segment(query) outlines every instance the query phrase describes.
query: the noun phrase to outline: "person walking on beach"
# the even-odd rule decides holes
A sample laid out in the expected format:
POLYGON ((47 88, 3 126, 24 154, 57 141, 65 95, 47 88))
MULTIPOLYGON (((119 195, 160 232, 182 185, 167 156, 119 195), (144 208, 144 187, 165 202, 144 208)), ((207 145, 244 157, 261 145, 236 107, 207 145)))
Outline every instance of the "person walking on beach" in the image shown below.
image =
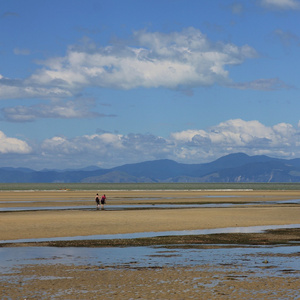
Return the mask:
POLYGON ((100 205, 100 201, 98 193, 97 192, 95 199, 95 201, 97 205, 97 210, 99 210, 100 205))
POLYGON ((106 195, 104 194, 101 198, 101 209, 104 210, 104 205, 106 202, 106 195))

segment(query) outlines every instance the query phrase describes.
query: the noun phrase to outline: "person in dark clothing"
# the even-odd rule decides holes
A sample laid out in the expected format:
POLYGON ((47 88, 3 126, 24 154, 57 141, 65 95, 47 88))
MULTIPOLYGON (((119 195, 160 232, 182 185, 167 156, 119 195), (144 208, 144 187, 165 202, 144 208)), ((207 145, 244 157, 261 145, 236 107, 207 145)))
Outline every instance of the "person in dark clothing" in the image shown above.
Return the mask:
POLYGON ((100 205, 100 201, 98 193, 97 192, 95 199, 95 201, 97 205, 97 210, 99 210, 100 205))

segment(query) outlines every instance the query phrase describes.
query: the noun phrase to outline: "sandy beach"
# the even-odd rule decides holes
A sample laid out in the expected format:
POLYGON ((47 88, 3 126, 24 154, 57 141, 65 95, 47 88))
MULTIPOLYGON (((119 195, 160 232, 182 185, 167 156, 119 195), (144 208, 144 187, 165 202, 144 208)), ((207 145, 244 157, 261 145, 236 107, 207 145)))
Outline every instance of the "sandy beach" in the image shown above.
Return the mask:
MULTIPOLYGON (((106 234, 190 230, 230 227, 259 226, 268 225, 280 225, 300 223, 300 210, 299 205, 259 205, 255 206, 239 205, 233 207, 219 208, 163 209, 155 209, 155 205, 165 203, 235 203, 268 202, 292 199, 297 199, 300 195, 299 191, 270 191, 233 192, 171 191, 112 191, 107 194, 108 198, 106 208, 113 204, 152 204, 154 209, 142 210, 114 211, 80 210, 68 210, 7 212, 1 214, 1 231, 0 240, 8 240, 50 237, 79 236, 106 234)), ((36 207, 55 206, 59 207, 67 205, 88 205, 95 206, 94 196, 97 191, 65 191, 39 192, 0 192, 0 199, 0 207, 14 206, 32 206, 36 207)))
MULTIPOLYGON (((300 209, 298 204, 274 204, 274 201, 298 199, 300 191, 132 191, 107 191, 107 210, 97 210, 93 199, 97 191, 32 191, 30 192, 0 192, 0 207, 38 207, 76 205, 92 205, 91 210, 54 210, 16 211, 2 212, 0 221, 1 229, 0 240, 8 240, 61 237, 83 236, 105 234, 190 230, 231 227, 300 224, 300 209), (155 205, 164 203, 236 203, 231 207, 218 207, 171 209, 156 209, 155 205), (109 206, 113 204, 140 204, 153 204, 153 209, 109 211, 109 206)), ((94 265, 68 265, 60 264, 44 265, 41 260, 40 264, 19 266, 15 271, 2 272, 0 293, 4 299, 136 299, 296 299, 300 296, 298 291, 299 271, 296 275, 282 274, 268 276, 267 271, 263 278, 240 272, 237 266, 215 266, 208 263, 200 267, 176 267, 160 265, 153 267, 137 268, 133 266, 113 267, 94 265)))

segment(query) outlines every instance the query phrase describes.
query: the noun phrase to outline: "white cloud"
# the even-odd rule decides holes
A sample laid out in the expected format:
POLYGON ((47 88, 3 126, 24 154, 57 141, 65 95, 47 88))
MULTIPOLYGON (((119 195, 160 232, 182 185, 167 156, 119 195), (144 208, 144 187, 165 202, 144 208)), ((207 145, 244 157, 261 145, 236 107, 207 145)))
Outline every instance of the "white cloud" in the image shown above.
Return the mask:
POLYGON ((110 167, 124 164, 164 158, 172 159, 179 162, 190 163, 201 163, 213 160, 230 153, 242 152, 252 155, 259 155, 264 154, 273 157, 282 157, 287 158, 300 157, 300 131, 298 127, 294 127, 290 124, 284 123, 277 124, 273 126, 267 126, 255 120, 251 121, 247 121, 239 119, 225 121, 208 129, 190 130, 173 133, 167 138, 146 134, 131 134, 125 135, 108 133, 80 136, 70 139, 63 137, 55 137, 45 140, 41 146, 44 161, 51 161, 54 157, 58 166, 73 167, 77 164, 81 167, 89 165, 100 165, 104 167, 110 167))
POLYGON ((67 97, 71 97, 72 93, 71 91, 49 82, 43 86, 41 83, 37 84, 30 79, 21 80, 17 79, 12 79, 6 78, 0 74, 0 99, 28 98, 44 98, 67 97))
POLYGON ((300 8, 300 4, 299 1, 295 0, 261 0, 261 4, 266 7, 271 8, 283 10, 295 10, 300 8))
POLYGON ((65 137, 54 137, 50 139, 47 139, 42 143, 41 148, 44 153, 63 154, 86 155, 97 154, 101 155, 105 154, 108 149, 116 151, 123 148, 121 140, 123 136, 106 133, 101 135, 97 135, 97 134, 89 136, 88 135, 76 137, 72 139, 68 139, 65 137))
POLYGON ((201 157, 204 152, 211 157, 218 157, 228 153, 243 152, 253 155, 262 154, 262 153, 277 157, 282 157, 283 155, 300 157, 300 152, 298 146, 300 140, 299 129, 294 128, 291 124, 282 123, 269 127, 264 125, 257 121, 246 121, 239 119, 224 122, 212 127, 207 130, 190 130, 173 133, 171 136, 177 144, 177 148, 181 148, 185 154, 183 158, 191 160, 195 157, 201 157), (200 151, 195 154, 195 147, 200 151), (192 152, 188 151, 192 148, 192 152))
POLYGON ((32 149, 25 141, 8 138, 1 132, 1 142, 0 153, 7 153, 32 154, 24 159, 24 155, 19 155, 20 159, 14 158, 11 163, 7 159, 6 164, 12 166, 25 166, 38 169, 47 168, 72 168, 96 165, 106 168, 137 162, 166 158, 185 163, 202 163, 212 161, 227 154, 241 152, 251 155, 267 155, 280 158, 300 158, 300 127, 285 123, 280 123, 273 126, 267 126, 256 120, 248 121, 235 119, 226 121, 206 129, 198 129, 175 132, 166 138, 149 134, 130 134, 126 135, 107 133, 79 136, 72 138, 57 136, 44 140, 40 145, 32 145, 32 149))
POLYGON ((92 43, 86 43, 80 46, 73 46, 69 48, 65 57, 51 58, 41 63, 41 68, 25 80, 17 80, 0 77, 0 98, 37 97, 69 97, 81 90, 90 86, 102 88, 131 89, 139 87, 150 88, 162 87, 171 89, 196 87, 217 84, 225 85, 232 83, 226 66, 241 64, 247 59, 256 57, 257 53, 253 48, 247 45, 242 46, 221 42, 211 42, 200 30, 193 28, 187 28, 180 32, 166 33, 139 31, 134 33, 133 45, 112 45, 104 47, 97 47, 92 43))
POLYGON ((115 115, 102 114, 93 112, 91 110, 94 106, 95 99, 85 98, 81 98, 71 101, 66 101, 66 102, 57 100, 47 103, 29 106, 22 106, 6 107, 1 109, 3 116, 4 120, 12 122, 29 122, 34 121, 40 118, 71 119, 77 118, 78 119, 86 118, 107 117, 115 117, 115 115))
POLYGON ((169 154, 170 150, 166 150, 168 147, 167 142, 165 139, 151 135, 131 134, 125 135, 106 133, 102 134, 98 134, 81 136, 72 139, 68 139, 64 137, 55 137, 45 140, 40 147, 43 154, 43 160, 47 162, 54 158, 56 162, 63 162, 66 167, 72 160, 71 167, 77 166, 80 167, 91 165, 98 165, 104 167, 111 167, 133 162, 139 162, 145 160, 150 160, 159 159, 169 154))
POLYGON ((14 153, 21 154, 29 154, 32 150, 31 148, 26 142, 16 138, 12 138, 8 137, 1 131, 0 132, 0 154, 10 154, 14 153))

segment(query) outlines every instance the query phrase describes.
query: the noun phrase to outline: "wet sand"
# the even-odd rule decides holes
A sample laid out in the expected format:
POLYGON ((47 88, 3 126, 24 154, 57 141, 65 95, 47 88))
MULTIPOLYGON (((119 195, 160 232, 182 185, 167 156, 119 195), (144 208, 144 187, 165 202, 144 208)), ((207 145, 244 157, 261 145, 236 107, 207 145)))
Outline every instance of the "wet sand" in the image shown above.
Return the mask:
POLYGON ((299 299, 299 279, 289 275, 285 276, 250 276, 253 274, 243 272, 224 266, 182 267, 133 268, 113 269, 104 269, 94 266, 35 265, 21 269, 21 276, 17 276, 19 282, 8 282, 2 290, 2 296, 6 296, 10 299, 120 299, 220 299, 299 299))
MULTIPOLYGON (((237 266, 217 266, 208 264, 200 267, 161 266, 141 268, 130 266, 113 267, 96 265, 68 266, 63 264, 43 265, 42 261, 37 265, 25 265, 1 274, 1 284, 0 293, 4 299, 137 299, 295 299, 299 298, 299 276, 292 276, 288 273, 261 277, 261 273, 252 271, 248 274, 239 271, 237 266)), ((54 237, 70 237, 68 236, 146 232, 193 230, 214 228, 296 224, 300 224, 300 209, 298 204, 251 206, 241 206, 222 208, 160 209, 155 209, 156 203, 212 203, 221 202, 244 203, 256 201, 273 201, 299 198, 300 191, 248 191, 244 192, 180 191, 125 191, 107 192, 108 200, 107 208, 110 204, 124 204, 153 203, 154 208, 146 210, 118 211, 99 211, 95 210, 85 211, 37 211, 1 213, 0 223, 1 227, 0 240, 54 237)), ((0 203, 1 207, 20 205, 60 206, 78 203, 78 205, 89 204, 94 205, 94 196, 97 191, 62 191, 48 192, 0 192, 0 203), (27 201, 38 201, 33 204, 25 203, 27 201), (11 203, 18 200, 24 203, 11 203)), ((266 264, 265 269, 273 268, 266 264)))
POLYGON ((253 208, 242 207, 244 208, 209 208, 179 209, 173 210, 169 209, 151 210, 117 211, 48 211, 22 212, 16 212, 2 213, 0 222, 1 228, 0 240, 29 239, 51 237, 63 237, 82 236, 106 234, 116 234, 140 232, 147 232, 170 231, 192 230, 216 228, 253 226, 295 224, 300 223, 300 209, 293 207, 265 207, 253 208))
MULTIPOLYGON (((98 211, 94 208, 89 211, 73 210, 9 212, 1 213, 1 227, 0 240, 6 240, 53 237, 84 236, 90 235, 144 232, 173 231, 233 227, 294 224, 300 223, 300 209, 298 204, 248 206, 239 206, 223 208, 161 209, 155 209, 155 204, 164 203, 214 203, 219 202, 244 203, 256 201, 270 201, 292 199, 298 198, 300 193, 296 191, 278 192, 273 191, 247 192, 211 192, 182 191, 178 192, 160 191, 118 191, 107 193, 108 199, 106 207, 109 208, 110 204, 122 204, 153 203, 153 209, 143 210, 117 211, 98 211)), ((59 206, 75 204, 95 205, 94 198, 95 192, 73 191, 63 191, 47 192, 0 192, 0 207, 20 205, 14 201, 20 201, 22 206, 26 205, 59 206), (24 203, 27 201, 35 201, 35 203, 24 203)))

